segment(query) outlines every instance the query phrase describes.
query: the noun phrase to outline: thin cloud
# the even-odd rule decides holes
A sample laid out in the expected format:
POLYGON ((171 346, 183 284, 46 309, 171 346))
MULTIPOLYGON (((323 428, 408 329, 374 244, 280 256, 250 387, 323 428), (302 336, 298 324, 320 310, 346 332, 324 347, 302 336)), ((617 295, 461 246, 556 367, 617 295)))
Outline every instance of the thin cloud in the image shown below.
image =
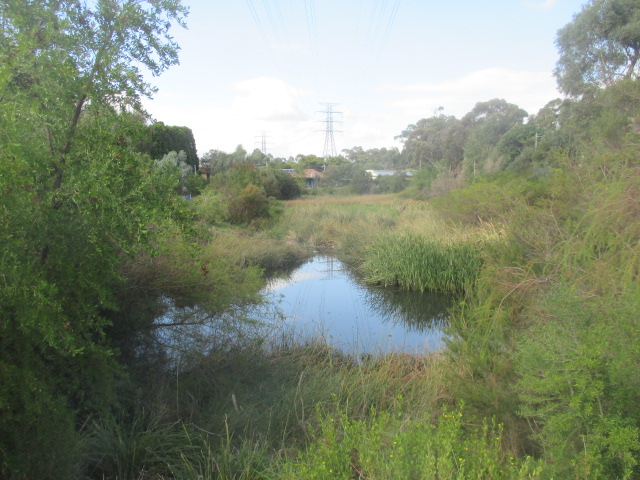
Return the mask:
POLYGON ((502 98, 523 108, 530 113, 535 113, 549 101, 558 96, 554 78, 551 73, 541 72, 517 71, 500 68, 491 68, 477 71, 456 79, 445 82, 384 86, 383 90, 397 94, 386 104, 402 112, 417 115, 416 120, 431 115, 439 106, 443 106, 445 114, 461 116, 471 110, 476 103, 494 98, 502 98))
POLYGON ((259 77, 238 82, 233 85, 233 89, 242 94, 234 97, 231 108, 236 112, 244 116, 266 121, 302 121, 306 119, 307 115, 299 103, 298 99, 310 95, 307 90, 294 87, 279 79, 268 77, 259 77))

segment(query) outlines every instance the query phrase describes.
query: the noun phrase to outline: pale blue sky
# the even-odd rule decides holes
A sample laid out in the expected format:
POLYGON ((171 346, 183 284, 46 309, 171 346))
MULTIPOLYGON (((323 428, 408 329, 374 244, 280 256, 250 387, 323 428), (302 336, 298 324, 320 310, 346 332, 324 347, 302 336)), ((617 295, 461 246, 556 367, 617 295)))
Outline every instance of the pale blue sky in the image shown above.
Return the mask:
POLYGON ((552 74, 558 56, 555 41, 557 30, 568 23, 587 0, 205 0, 183 0, 190 8, 188 30, 174 29, 174 37, 181 46, 180 63, 152 81, 159 89, 153 100, 145 103, 154 118, 170 125, 183 125, 192 128, 200 155, 213 148, 231 152, 240 143, 250 152, 261 144, 261 132, 266 132, 267 153, 282 157, 301 153, 322 155, 324 144, 323 102, 337 103, 335 140, 337 151, 359 145, 365 148, 400 146, 394 139, 408 125, 433 114, 438 107, 444 107, 443 113, 460 117, 472 109, 476 102, 502 97, 534 114, 547 102, 559 96, 552 74))

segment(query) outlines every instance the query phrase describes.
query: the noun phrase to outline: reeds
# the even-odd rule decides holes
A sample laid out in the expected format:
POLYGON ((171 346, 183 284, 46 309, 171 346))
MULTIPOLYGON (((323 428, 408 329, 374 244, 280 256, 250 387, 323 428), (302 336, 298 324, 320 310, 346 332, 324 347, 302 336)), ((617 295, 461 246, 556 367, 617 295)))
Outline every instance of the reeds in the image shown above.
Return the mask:
POLYGON ((366 257, 362 265, 362 270, 368 282, 388 286, 395 285, 405 289, 424 291, 436 291, 455 294, 463 293, 470 290, 478 276, 483 263, 482 252, 482 243, 478 241, 457 242, 437 240, 414 234, 407 234, 399 236, 384 236, 367 249, 366 257))

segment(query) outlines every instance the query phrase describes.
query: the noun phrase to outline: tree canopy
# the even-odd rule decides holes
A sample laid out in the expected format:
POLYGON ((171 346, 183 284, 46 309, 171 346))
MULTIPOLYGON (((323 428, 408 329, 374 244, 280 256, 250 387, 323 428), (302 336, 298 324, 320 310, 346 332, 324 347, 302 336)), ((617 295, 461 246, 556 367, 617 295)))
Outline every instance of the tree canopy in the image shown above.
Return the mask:
POLYGON ((572 96, 579 96, 595 88, 607 86, 622 79, 636 79, 640 70, 640 4, 634 0, 592 0, 583 7, 582 11, 575 15, 572 21, 558 32, 556 41, 560 56, 556 66, 555 73, 560 89, 565 93, 572 96))
POLYGON ((195 139, 190 128, 183 126, 170 126, 166 125, 162 122, 155 122, 148 127, 147 138, 141 143, 141 151, 149 154, 152 159, 156 160, 160 159, 165 155, 171 152, 184 152, 186 156, 185 160, 186 164, 197 168, 199 165, 199 160, 197 154, 195 139))
POLYGON ((0 478, 67 478, 64 449, 70 449, 75 413, 84 414, 109 405, 118 373, 105 331, 109 327, 106 312, 118 308, 114 293, 124 280, 119 269, 123 255, 130 255, 146 243, 149 223, 171 216, 172 180, 154 174, 152 166, 138 150, 142 132, 139 116, 131 113, 140 106, 140 98, 154 91, 142 77, 142 68, 156 75, 177 62, 178 47, 168 33, 173 24, 183 24, 187 12, 178 0, 120 0, 31 2, 7 0, 0 7, 0 170, 0 285, 0 373, 0 452, 0 478), (39 451, 38 462, 29 461, 29 451, 39 451))

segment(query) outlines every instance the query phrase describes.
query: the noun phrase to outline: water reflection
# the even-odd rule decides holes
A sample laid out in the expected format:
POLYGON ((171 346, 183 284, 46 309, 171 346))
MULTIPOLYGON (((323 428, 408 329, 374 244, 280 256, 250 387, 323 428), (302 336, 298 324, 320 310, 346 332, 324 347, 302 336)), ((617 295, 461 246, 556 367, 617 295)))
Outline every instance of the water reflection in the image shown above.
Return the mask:
POLYGON ((447 312, 453 305, 453 297, 433 292, 423 292, 409 291, 392 288, 373 287, 369 286, 367 291, 366 300, 372 309, 376 311, 383 318, 402 322, 405 328, 419 332, 431 329, 441 329, 445 326, 447 319, 447 312))
POLYGON ((372 288, 359 283, 342 263, 331 257, 317 256, 286 277, 271 281, 265 291, 266 302, 262 307, 269 305, 281 314, 283 329, 301 339, 319 338, 344 351, 355 354, 397 351, 421 352, 427 350, 436 350, 442 347, 442 328, 446 320, 446 312, 451 304, 451 299, 444 295, 402 291, 394 289, 372 288))

